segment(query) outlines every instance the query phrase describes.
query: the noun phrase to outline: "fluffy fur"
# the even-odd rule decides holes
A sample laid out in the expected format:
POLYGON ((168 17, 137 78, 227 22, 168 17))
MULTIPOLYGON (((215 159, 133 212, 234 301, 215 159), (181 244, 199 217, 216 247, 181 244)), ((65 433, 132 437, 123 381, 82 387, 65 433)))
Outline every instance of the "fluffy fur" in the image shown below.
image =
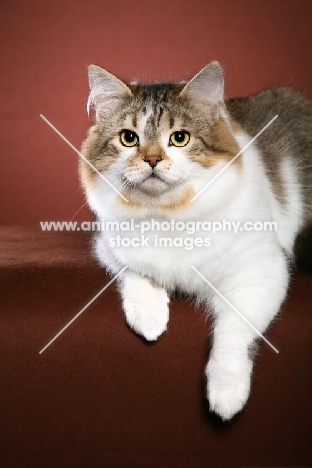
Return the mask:
MULTIPOLYGON (((289 263, 293 261, 294 243, 299 232, 310 225, 312 217, 312 173, 310 169, 312 153, 312 103, 290 89, 269 90, 246 98, 223 100, 223 72, 218 62, 212 62, 187 83, 126 84, 94 64, 89 67, 90 96, 89 103, 95 110, 95 120, 82 147, 83 155, 121 192, 128 202, 122 198, 84 162, 80 162, 81 179, 90 205, 99 219, 119 222, 135 219, 136 224, 153 219, 157 221, 228 221, 277 221, 277 232, 247 231, 209 233, 210 245, 187 250, 183 247, 154 247, 155 235, 183 239, 190 236, 184 231, 148 232, 149 247, 119 247, 110 243, 111 232, 101 232, 95 239, 95 253, 101 264, 113 275, 124 266, 128 266, 119 283, 125 316, 130 326, 147 340, 156 340, 166 329, 169 317, 169 295, 178 289, 204 303, 213 311, 214 327, 212 350, 206 369, 208 398, 211 408, 226 421, 242 409, 248 398, 253 364, 251 357, 257 335, 190 267, 195 266, 262 334, 278 312, 286 295, 289 279, 289 263), (192 199, 277 113, 279 118, 253 143, 196 199, 192 199), (189 141, 183 148, 170 144, 171 134, 182 130, 189 133, 189 141), (121 133, 124 129, 135 132, 139 142, 130 148, 122 144, 121 133)), ((123 234, 130 238, 141 237, 139 227, 123 234)), ((192 237, 207 238, 207 232, 200 229, 192 237)))

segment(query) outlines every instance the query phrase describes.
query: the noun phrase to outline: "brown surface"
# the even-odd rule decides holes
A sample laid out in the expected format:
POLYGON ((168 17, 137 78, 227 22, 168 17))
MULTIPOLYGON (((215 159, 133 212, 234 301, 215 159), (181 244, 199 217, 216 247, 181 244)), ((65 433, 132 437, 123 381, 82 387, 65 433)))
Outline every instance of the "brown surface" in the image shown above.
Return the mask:
MULTIPOLYGON (((1 2, 0 28, 1 60, 0 87, 1 91, 0 128, 1 169, 0 174, 0 224, 33 224, 41 220, 69 220, 85 201, 77 177, 77 155, 38 115, 43 114, 79 149, 89 123, 85 109, 88 93, 86 66, 92 62, 102 66, 124 79, 178 79, 190 77, 211 60, 219 60, 224 66, 226 96, 233 96, 250 94, 270 86, 290 85, 312 97, 311 56, 312 28, 311 0, 236 0, 232 2, 228 0, 209 1, 201 0, 160 0, 156 2, 119 0, 45 0, 9 0, 1 2)), ((91 216, 84 207, 76 216, 80 221, 91 216)))
POLYGON ((253 381, 252 394, 247 406, 232 422, 224 424, 209 414, 205 403, 203 371, 208 353, 210 322, 205 320, 203 311, 194 312, 192 304, 177 299, 172 301, 169 330, 156 344, 148 345, 129 330, 122 316, 119 299, 114 287, 109 287, 41 356, 38 351, 108 282, 108 278, 88 255, 88 238, 82 233, 40 233, 37 229, 0 228, 1 259, 0 263, 1 313, 0 317, 1 429, 1 466, 8 468, 65 467, 179 468, 202 467, 214 468, 312 466, 311 434, 312 334, 312 277, 297 273, 292 283, 289 296, 278 319, 266 335, 280 352, 277 356, 266 344, 262 345, 253 381))

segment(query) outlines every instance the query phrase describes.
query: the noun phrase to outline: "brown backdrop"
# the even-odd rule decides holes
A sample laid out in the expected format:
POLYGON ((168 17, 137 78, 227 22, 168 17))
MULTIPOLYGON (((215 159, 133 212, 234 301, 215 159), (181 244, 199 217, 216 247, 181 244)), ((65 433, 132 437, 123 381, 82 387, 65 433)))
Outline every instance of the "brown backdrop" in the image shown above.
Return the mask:
MULTIPOLYGON (((1 201, 0 224, 31 224, 43 220, 69 220, 85 201, 77 178, 77 155, 47 125, 38 115, 42 112, 78 149, 89 125, 85 109, 88 92, 86 74, 86 64, 96 63, 125 79, 144 79, 148 80, 189 77, 212 59, 218 59, 223 64, 226 76, 226 95, 231 96, 248 94, 273 85, 290 85, 312 97, 311 70, 311 52, 312 10, 310 1, 248 1, 160 0, 156 1, 58 0, 44 2, 40 0, 7 0, 1 3, 0 39, 2 47, 2 71, 0 77, 2 100, 0 119, 1 123, 1 166, 0 179, 1 201)), ((76 216, 76 220, 89 219, 90 214, 85 207, 76 216)))

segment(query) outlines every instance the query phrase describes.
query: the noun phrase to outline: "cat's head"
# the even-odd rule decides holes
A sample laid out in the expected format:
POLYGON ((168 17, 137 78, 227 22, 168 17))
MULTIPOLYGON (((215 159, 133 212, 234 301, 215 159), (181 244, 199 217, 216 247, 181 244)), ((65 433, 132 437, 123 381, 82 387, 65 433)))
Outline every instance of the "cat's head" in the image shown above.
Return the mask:
POLYGON ((88 195, 96 193, 97 201, 95 205, 114 199, 116 203, 128 201, 128 206, 179 207, 189 202, 196 193, 220 167, 232 159, 238 153, 238 147, 231 131, 223 101, 223 93, 224 83, 222 70, 218 62, 211 62, 188 82, 174 83, 141 84, 133 83, 127 85, 108 72, 93 64, 88 69, 90 88, 88 107, 95 107, 95 123, 91 128, 82 148, 82 153, 87 159, 125 198, 121 197, 82 159, 80 169, 82 181, 88 195))

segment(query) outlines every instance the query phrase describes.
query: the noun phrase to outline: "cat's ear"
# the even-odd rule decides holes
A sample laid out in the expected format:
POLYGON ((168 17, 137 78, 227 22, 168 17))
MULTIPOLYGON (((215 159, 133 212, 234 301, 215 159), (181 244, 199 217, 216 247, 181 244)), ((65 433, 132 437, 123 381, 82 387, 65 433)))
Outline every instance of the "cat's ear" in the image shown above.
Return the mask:
POLYGON ((100 106, 111 107, 116 101, 132 95, 131 91, 127 85, 110 73, 98 66, 94 65, 90 65, 88 68, 88 73, 90 92, 87 107, 88 114, 91 104, 93 104, 97 110, 100 106))
POLYGON ((206 66, 187 83, 181 92, 180 95, 209 106, 216 107, 223 100, 224 84, 223 73, 219 62, 213 61, 206 66))

